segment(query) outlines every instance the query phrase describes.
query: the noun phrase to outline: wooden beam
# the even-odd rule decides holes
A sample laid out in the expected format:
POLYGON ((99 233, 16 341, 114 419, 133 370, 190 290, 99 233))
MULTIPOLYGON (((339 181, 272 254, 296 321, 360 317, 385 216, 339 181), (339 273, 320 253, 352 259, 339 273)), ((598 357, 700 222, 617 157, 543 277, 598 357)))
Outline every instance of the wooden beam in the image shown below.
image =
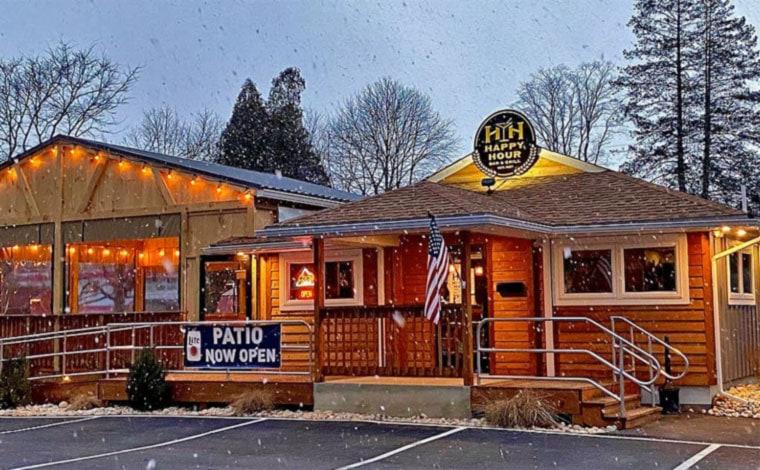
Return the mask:
POLYGON ((324 239, 320 238, 314 238, 312 243, 315 278, 314 292, 315 296, 314 307, 314 333, 315 337, 314 346, 314 382, 320 382, 324 380, 323 371, 323 365, 324 337, 321 331, 322 317, 322 312, 325 302, 325 258, 324 239))
POLYGON ((95 191, 99 184, 104 174, 107 167, 108 161, 107 159, 100 159, 96 166, 96 167, 89 179, 83 196, 77 208, 77 213, 81 214, 85 212, 90 204, 94 195, 95 191))
POLYGON ((40 216, 41 214, 38 206, 27 177, 20 164, 17 163, 14 165, 18 176, 19 181, 23 187, 22 189, 27 203, 31 209, 33 216, 40 216))
POLYGON ((337 238, 329 240, 331 245, 339 245, 355 247, 398 247, 400 244, 400 238, 396 235, 378 235, 374 236, 367 236, 355 237, 337 238))
POLYGON ((153 176, 156 183, 167 206, 176 206, 176 201, 170 191, 160 171, 156 170, 157 171, 152 171, 153 176))
POLYGON ((462 333, 463 349, 463 370, 464 386, 473 386, 473 344, 472 321, 472 308, 470 279, 471 265, 471 233, 465 230, 461 235, 463 247, 462 252, 462 261, 461 272, 463 287, 462 297, 463 323, 462 333))

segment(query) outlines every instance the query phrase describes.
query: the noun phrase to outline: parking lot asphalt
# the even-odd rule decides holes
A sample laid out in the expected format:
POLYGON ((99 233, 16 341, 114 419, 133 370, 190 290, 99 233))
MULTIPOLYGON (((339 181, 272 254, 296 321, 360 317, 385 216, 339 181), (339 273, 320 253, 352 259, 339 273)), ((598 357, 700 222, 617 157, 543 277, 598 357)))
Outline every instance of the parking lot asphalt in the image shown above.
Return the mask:
POLYGON ((367 422, 348 422, 264 419, 136 416, 130 417, 47 418, 0 418, 0 468, 121 469, 298 469, 373 468, 377 469, 414 468, 480 469, 495 468, 567 468, 620 469, 624 468, 707 469, 757 468, 760 463, 760 446, 680 440, 640 435, 586 435, 459 427, 448 427, 367 422))

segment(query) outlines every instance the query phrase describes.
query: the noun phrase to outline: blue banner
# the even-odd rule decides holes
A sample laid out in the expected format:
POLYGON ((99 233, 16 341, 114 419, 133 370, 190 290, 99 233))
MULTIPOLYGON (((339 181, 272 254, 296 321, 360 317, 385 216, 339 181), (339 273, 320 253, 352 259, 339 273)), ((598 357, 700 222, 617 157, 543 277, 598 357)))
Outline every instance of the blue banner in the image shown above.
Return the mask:
POLYGON ((223 369, 240 368, 279 368, 281 363, 281 324, 269 325, 245 325, 235 326, 213 325, 194 325, 186 327, 184 355, 184 366, 194 368, 219 368, 223 369))

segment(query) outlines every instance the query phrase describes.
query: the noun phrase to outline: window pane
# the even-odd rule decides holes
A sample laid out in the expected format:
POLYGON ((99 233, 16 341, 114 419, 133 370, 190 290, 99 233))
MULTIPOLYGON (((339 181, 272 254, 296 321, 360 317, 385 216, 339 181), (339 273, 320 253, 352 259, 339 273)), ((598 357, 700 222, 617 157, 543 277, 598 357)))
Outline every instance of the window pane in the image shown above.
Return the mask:
POLYGON ((51 249, 50 245, 29 245, 0 248, 0 314, 47 314, 51 313, 52 300, 51 249))
POLYGON ((134 310, 134 266, 127 264, 92 262, 81 262, 78 267, 78 311, 82 313, 129 312, 134 310))
POLYGON ((314 300, 314 284, 315 278, 313 264, 298 263, 290 265, 289 280, 290 285, 289 296, 290 300, 314 300))
POLYGON ((355 297, 355 291, 353 269, 353 261, 346 261, 344 262, 327 262, 325 265, 325 275, 326 279, 325 283, 326 299, 351 299, 355 297))
POLYGON ((565 293, 612 293, 612 250, 566 250, 564 262, 565 293))
POLYGON ((675 247, 658 247, 656 248, 644 248, 624 249, 625 283, 625 292, 675 292, 677 288, 676 280, 675 247))
POLYGON ((179 274, 177 269, 166 269, 163 267, 148 267, 144 268, 144 280, 145 284, 144 289, 144 310, 149 311, 179 311, 179 274))
POLYGON ((743 292, 749 294, 753 293, 752 272, 752 261, 751 254, 746 253, 742 253, 742 268, 743 288, 743 292))
POLYGON ((733 253, 729 255, 729 258, 730 288, 732 293, 741 293, 739 282, 739 271, 738 262, 739 258, 737 253, 733 253))
POLYGON ((204 312, 208 314, 234 314, 238 313, 239 298, 238 285, 236 274, 237 264, 228 262, 206 262, 204 266, 205 275, 204 284, 204 312))

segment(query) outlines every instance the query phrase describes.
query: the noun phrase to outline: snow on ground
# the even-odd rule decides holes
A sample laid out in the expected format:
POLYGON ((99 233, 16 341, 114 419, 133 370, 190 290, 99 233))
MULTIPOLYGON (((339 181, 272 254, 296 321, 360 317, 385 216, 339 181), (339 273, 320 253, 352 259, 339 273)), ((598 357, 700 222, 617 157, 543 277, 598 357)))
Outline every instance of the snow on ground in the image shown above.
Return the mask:
MULTIPOLYGON (((162 410, 150 412, 140 412, 125 406, 113 406, 94 408, 87 410, 71 410, 67 401, 59 404, 30 405, 12 409, 0 410, 0 417, 31 417, 50 416, 55 417, 88 416, 148 415, 161 416, 190 416, 213 417, 230 417, 235 416, 231 407, 211 407, 201 410, 178 407, 169 407, 162 410)), ((245 417, 267 417, 281 419, 290 419, 324 421, 371 421, 393 423, 408 423, 432 425, 478 427, 492 427, 482 418, 463 419, 431 418, 422 416, 408 418, 379 415, 368 415, 342 412, 318 411, 271 410, 247 415, 245 417)), ((555 429, 536 428, 532 429, 544 431, 550 430, 584 434, 598 434, 617 430, 616 426, 598 427, 584 427, 561 424, 555 429)))

